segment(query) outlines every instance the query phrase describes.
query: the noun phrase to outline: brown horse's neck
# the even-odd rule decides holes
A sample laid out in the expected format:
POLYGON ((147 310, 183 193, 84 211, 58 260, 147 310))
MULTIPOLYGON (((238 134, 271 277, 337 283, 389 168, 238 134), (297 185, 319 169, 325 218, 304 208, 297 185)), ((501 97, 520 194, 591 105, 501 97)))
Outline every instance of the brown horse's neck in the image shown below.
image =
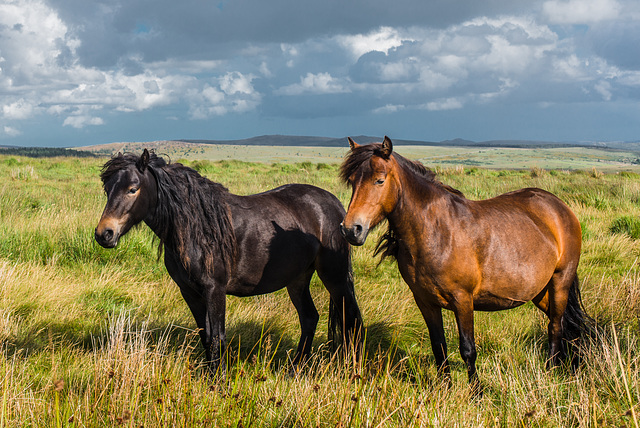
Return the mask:
POLYGON ((389 226, 401 240, 416 235, 418 230, 424 230, 437 221, 437 217, 429 214, 431 208, 441 214, 446 215, 451 212, 453 204, 467 200, 460 195, 454 194, 443 185, 437 181, 428 180, 411 172, 403 171, 399 178, 401 188, 395 209, 388 216, 389 226))

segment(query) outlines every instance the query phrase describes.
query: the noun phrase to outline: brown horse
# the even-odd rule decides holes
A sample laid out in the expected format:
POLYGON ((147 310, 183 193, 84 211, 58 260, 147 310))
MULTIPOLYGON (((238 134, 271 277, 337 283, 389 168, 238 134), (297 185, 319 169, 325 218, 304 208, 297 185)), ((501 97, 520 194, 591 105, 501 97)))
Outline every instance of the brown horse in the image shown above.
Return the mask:
POLYGON ((382 143, 359 145, 349 138, 351 149, 341 168, 341 178, 352 187, 353 193, 341 230, 346 239, 353 245, 362 245, 371 229, 386 218, 388 222, 388 231, 379 242, 376 254, 395 256, 401 274, 411 290, 428 327, 433 351, 439 371, 450 377, 441 308, 453 311, 457 320, 461 356, 466 364, 470 383, 475 388, 479 386, 475 367, 474 310, 491 311, 510 309, 531 301, 549 317, 548 328, 550 363, 557 366, 566 353, 563 341, 570 343, 580 337, 586 317, 581 304, 576 271, 578 266, 581 248, 581 227, 575 215, 559 198, 541 189, 527 188, 504 194, 487 200, 473 201, 467 199, 458 191, 437 181, 434 173, 417 162, 410 161, 393 152, 391 140, 387 136, 382 143))

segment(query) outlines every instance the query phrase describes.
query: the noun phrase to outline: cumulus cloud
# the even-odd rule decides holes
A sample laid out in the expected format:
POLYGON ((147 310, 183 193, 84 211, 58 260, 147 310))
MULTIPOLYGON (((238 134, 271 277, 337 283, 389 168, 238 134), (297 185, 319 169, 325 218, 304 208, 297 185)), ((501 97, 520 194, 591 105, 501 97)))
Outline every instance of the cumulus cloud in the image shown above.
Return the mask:
POLYGON ((4 105, 2 108, 3 117, 10 120, 13 119, 18 120, 27 118, 31 116, 35 107, 29 102, 23 99, 20 99, 12 103, 4 105))
POLYGON ((448 98, 446 99, 441 99, 433 101, 426 103, 423 107, 428 110, 432 111, 447 110, 457 109, 462 108, 464 104, 461 100, 454 98, 448 98))
POLYGON ((388 27, 382 27, 366 34, 345 35, 336 37, 340 45, 351 52, 352 56, 356 59, 369 52, 376 51, 388 53, 390 49, 400 46, 403 42, 402 37, 396 29, 388 27))
POLYGON ((617 0, 550 0, 543 3, 543 12, 549 21, 556 24, 587 24, 614 19, 618 17, 620 12, 621 7, 617 0))
MULTIPOLYGON (((375 51, 362 54, 349 72, 357 90, 380 94, 380 106, 373 106, 376 112, 388 110, 388 105, 402 105, 406 108, 426 109, 431 111, 458 109, 468 103, 483 102, 508 95, 530 80, 554 79, 554 70, 561 65, 553 65, 563 48, 559 42, 558 36, 545 25, 537 23, 532 18, 510 17, 496 18, 478 18, 441 30, 417 28, 405 29, 399 43, 386 53, 375 51), (389 98, 397 102, 389 104, 389 98)), ((565 74, 583 72, 577 63, 572 70, 567 64, 565 74)))
POLYGON ((195 87, 188 90, 186 99, 190 105, 189 110, 190 117, 194 119, 206 119, 213 116, 221 116, 230 113, 244 113, 255 109, 261 101, 262 95, 253 88, 252 80, 256 77, 249 75, 244 75, 238 72, 229 72, 210 83, 206 83, 203 88, 195 87))
POLYGON ((10 137, 15 137, 21 135, 22 133, 21 131, 13 127, 8 126, 4 126, 3 129, 4 134, 5 134, 10 137))
POLYGON ((281 95, 289 95, 289 96, 305 94, 335 94, 349 92, 342 81, 334 78, 328 73, 318 73, 320 74, 307 73, 306 76, 300 78, 300 82, 283 87, 275 91, 276 94, 281 95))
POLYGON ((63 126, 70 126, 77 129, 81 129, 87 126, 94 125, 103 125, 104 123, 103 119, 99 117, 95 117, 84 115, 74 115, 66 118, 63 123, 63 126))

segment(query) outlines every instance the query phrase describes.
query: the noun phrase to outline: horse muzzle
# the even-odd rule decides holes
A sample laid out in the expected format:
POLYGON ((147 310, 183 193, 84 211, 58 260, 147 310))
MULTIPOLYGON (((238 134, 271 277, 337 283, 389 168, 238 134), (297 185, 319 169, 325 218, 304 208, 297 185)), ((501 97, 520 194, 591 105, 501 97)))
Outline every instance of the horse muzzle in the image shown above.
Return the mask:
POLYGON ((101 221, 96 228, 94 233, 95 239, 102 247, 107 248, 113 248, 117 246, 119 239, 121 235, 121 225, 113 222, 105 222, 101 221))
POLYGON ((351 244, 356 246, 360 246, 364 244, 368 235, 369 228, 357 222, 349 227, 345 226, 344 223, 340 223, 340 231, 344 238, 351 244))
POLYGON ((99 232, 96 227, 95 234, 95 238, 98 243, 105 248, 115 248, 118 242, 118 237, 112 229, 106 228, 99 232))

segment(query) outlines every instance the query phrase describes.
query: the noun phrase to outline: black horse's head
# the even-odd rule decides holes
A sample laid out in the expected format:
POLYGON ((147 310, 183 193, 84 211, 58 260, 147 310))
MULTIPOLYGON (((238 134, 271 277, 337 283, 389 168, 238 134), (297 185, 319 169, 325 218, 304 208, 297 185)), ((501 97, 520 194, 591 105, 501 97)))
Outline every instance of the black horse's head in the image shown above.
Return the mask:
POLYGON ((102 169, 101 177, 106 195, 108 199, 100 220, 95 230, 95 239, 102 246, 106 248, 112 248, 116 246, 120 237, 127 233, 132 227, 152 215, 157 201, 157 183, 149 167, 151 161, 164 164, 164 160, 145 149, 141 156, 119 154, 107 162, 102 169))

